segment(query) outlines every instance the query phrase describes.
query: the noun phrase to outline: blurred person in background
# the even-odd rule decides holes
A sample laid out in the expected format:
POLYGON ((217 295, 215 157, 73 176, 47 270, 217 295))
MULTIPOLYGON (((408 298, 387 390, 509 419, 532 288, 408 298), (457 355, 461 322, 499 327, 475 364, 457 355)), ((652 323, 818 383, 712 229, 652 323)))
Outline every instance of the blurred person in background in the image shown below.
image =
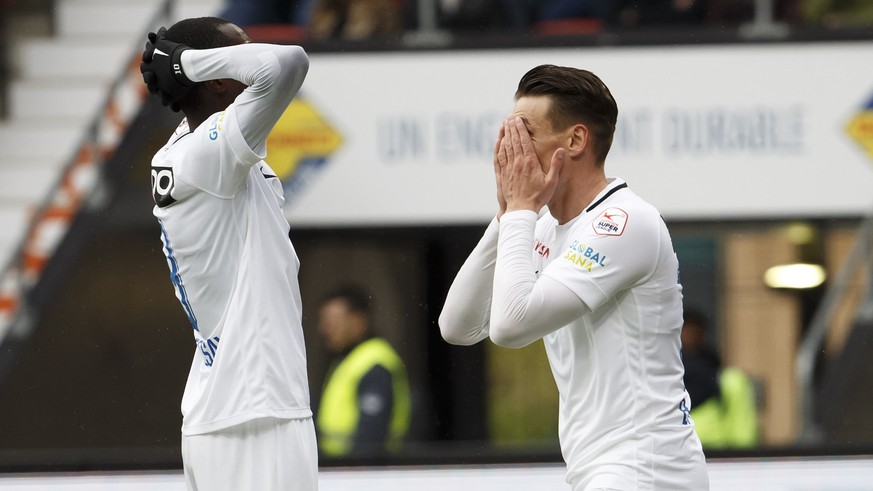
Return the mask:
POLYGON ((783 23, 797 23, 801 21, 800 14, 800 6, 801 0, 773 0, 769 2, 760 2, 756 0, 708 0, 706 16, 706 23, 712 27, 722 27, 735 26, 752 22, 759 16, 758 9, 769 7, 770 11, 766 12, 772 21, 783 23))
POLYGON ((301 47, 251 43, 243 30, 223 18, 207 17, 181 20, 168 29, 149 34, 140 68, 150 93, 160 96, 163 104, 186 115, 165 145, 155 154, 151 164, 154 215, 158 220, 172 284, 193 329, 196 347, 182 401, 182 454, 185 480, 189 491, 314 491, 318 488, 316 436, 310 408, 297 255, 289 239, 289 225, 283 213, 284 195, 281 183, 263 159, 266 155, 266 138, 303 83, 309 67, 308 57, 301 47))
POLYGON ((537 4, 536 21, 544 21, 564 19, 585 18, 603 20, 607 18, 610 12, 614 7, 615 0, 549 0, 537 4))
POLYGON ((536 27, 539 22, 582 18, 595 20, 599 22, 607 18, 613 7, 614 0, 474 0, 437 0, 442 25, 453 30, 472 30, 483 32, 496 29, 513 30, 528 30, 536 27))
POLYGON ((620 27, 629 28, 655 26, 682 25, 698 25, 702 24, 707 11, 709 0, 661 0, 657 1, 645 0, 612 0, 611 23, 620 27))
POLYGON ((684 313, 684 319, 681 336, 683 361, 685 368, 684 381, 692 402, 691 416, 694 421, 695 429, 705 449, 747 449, 755 447, 758 442, 758 420, 755 390, 752 381, 744 372, 734 367, 722 367, 720 356, 707 342, 707 321, 704 313, 688 308, 684 313))
POLYGON ((689 417, 689 398, 684 388, 680 344, 682 298, 677 261, 667 227, 657 210, 637 196, 621 178, 606 178, 605 163, 613 138, 619 109, 608 88, 594 73, 576 68, 544 65, 531 69, 519 81, 514 111, 505 121, 495 144, 493 162, 499 211, 453 281, 439 319, 442 337, 452 344, 471 345, 488 338, 502 347, 521 348, 542 338, 559 394, 559 438, 567 469, 567 481, 574 491, 649 489, 671 491, 704 491, 710 486, 702 448, 689 417))
POLYGON ((316 39, 329 39, 360 40, 369 38, 391 36, 400 34, 403 29, 404 9, 405 0, 314 0, 308 19, 309 34, 316 39))
POLYGON ((228 20, 242 27, 267 24, 304 24, 306 19, 306 9, 312 0, 228 0, 227 5, 219 16, 228 20))
POLYGON ((354 286, 343 286, 324 297, 320 305, 318 316, 318 330, 327 349, 337 356, 326 378, 316 415, 319 448, 323 455, 331 457, 364 456, 376 456, 395 452, 399 449, 408 429, 411 415, 411 396, 405 364, 389 342, 372 334, 370 324, 370 299, 363 290, 354 286))

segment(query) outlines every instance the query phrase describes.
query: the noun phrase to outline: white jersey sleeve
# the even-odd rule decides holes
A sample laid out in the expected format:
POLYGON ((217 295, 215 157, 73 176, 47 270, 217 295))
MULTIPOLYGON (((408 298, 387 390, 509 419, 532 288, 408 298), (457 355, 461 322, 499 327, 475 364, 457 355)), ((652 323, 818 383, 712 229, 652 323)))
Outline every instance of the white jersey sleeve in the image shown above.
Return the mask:
POLYGON ((564 285, 578 296, 590 310, 596 310, 619 293, 642 283, 655 271, 660 253, 660 228, 662 220, 654 208, 635 207, 632 217, 623 208, 611 207, 602 211, 592 220, 587 220, 574 229, 568 245, 545 269, 542 274, 564 285))
POLYGON ((220 147, 218 163, 210 158, 194 158, 175 168, 176 178, 186 182, 196 188, 220 198, 232 198, 252 167, 266 157, 266 138, 301 86, 308 70, 308 59, 303 49, 297 46, 285 46, 265 44, 244 44, 229 47, 201 50, 187 50, 182 54, 181 61, 186 74, 192 81, 199 82, 217 79, 235 79, 248 86, 225 111, 214 114, 203 123, 206 127, 204 149, 208 149, 210 142, 220 147))
POLYGON ((569 289, 562 284, 546 276, 538 276, 532 257, 537 214, 532 211, 516 211, 502 215, 493 285, 493 298, 490 319, 490 337, 495 344, 511 348, 523 347, 568 324, 588 312, 585 304, 569 289))
POLYGON ((480 241, 463 265, 451 286, 439 320, 442 337, 451 344, 466 345, 474 344, 490 336, 496 344, 507 347, 522 347, 565 325, 588 311, 577 296, 563 285, 548 278, 542 278, 538 281, 530 263, 532 236, 527 223, 536 219, 536 213, 517 212, 505 214, 500 221, 493 220, 480 241))
POLYGON ((498 234, 498 222, 494 218, 487 228, 483 236, 460 269, 450 288, 439 318, 439 325, 442 337, 449 343, 459 345, 472 345, 488 337, 489 331, 489 319, 491 308, 491 299, 498 234))
POLYGON ((234 102, 235 109, 243 136, 250 148, 261 154, 265 148, 264 144, 267 136, 301 87, 309 68, 308 58, 302 47, 267 44, 251 43, 234 46, 202 50, 186 50, 180 58, 186 74, 192 81, 198 82, 226 78, 237 80, 249 86, 234 102))

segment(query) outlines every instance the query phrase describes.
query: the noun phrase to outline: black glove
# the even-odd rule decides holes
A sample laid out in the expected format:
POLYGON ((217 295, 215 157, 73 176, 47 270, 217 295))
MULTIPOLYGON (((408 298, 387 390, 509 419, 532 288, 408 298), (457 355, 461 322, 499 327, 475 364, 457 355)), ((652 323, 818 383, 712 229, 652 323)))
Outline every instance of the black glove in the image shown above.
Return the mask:
POLYGON ((184 73, 180 60, 182 52, 190 48, 182 44, 166 40, 166 28, 162 27, 155 33, 150 31, 144 50, 140 67, 141 73, 150 93, 160 95, 163 106, 169 106, 174 111, 179 111, 178 101, 187 95, 194 83, 184 73))

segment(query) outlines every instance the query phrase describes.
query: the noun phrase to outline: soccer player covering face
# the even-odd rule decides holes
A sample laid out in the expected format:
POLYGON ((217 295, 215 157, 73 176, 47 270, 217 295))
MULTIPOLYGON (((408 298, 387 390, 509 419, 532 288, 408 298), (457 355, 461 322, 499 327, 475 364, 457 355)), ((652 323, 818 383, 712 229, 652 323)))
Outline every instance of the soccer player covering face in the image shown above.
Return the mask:
POLYGON ((265 161, 266 137, 301 86, 308 69, 308 57, 300 47, 249 43, 244 31, 227 21, 209 17, 184 20, 149 35, 140 70, 149 90, 175 111, 181 110, 187 116, 152 160, 152 188, 163 244, 176 294, 193 328, 195 351, 182 401, 182 453, 188 490, 206 491, 243 490, 306 491, 317 490, 317 451, 309 398, 298 279, 298 259, 288 236, 289 225, 283 214, 283 187, 265 161))
POLYGON ((559 438, 567 469, 567 480, 574 490, 630 490, 699 491, 708 489, 708 476, 700 443, 688 414, 691 405, 683 385, 683 367, 680 357, 680 331, 682 323, 682 296, 678 278, 678 264, 667 229, 658 211, 634 193, 622 179, 606 177, 604 166, 617 120, 617 105, 605 84, 590 71, 544 64, 529 71, 519 82, 514 111, 503 124, 493 153, 499 211, 458 273, 450 289, 439 323, 443 338, 452 344, 471 345, 488 337, 501 347, 520 348, 542 338, 559 393, 559 438))

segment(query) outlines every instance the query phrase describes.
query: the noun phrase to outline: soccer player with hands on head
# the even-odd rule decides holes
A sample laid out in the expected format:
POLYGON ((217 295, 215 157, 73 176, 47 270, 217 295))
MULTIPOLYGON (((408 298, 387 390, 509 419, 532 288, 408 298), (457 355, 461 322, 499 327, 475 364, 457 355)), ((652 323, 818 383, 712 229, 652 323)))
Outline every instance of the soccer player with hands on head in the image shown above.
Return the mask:
POLYGON ((251 43, 243 30, 225 19, 208 17, 187 19, 148 35, 140 69, 149 91, 174 111, 181 111, 186 115, 166 144, 155 154, 151 165, 154 205, 172 284, 193 329, 195 351, 182 401, 182 453, 186 483, 190 491, 313 491, 317 489, 317 449, 309 397, 298 275, 299 261, 289 237, 289 225, 283 213, 284 195, 280 180, 265 162, 266 138, 303 83, 309 67, 308 57, 301 47, 251 43))
POLYGON ((606 178, 605 163, 617 122, 617 105, 606 85, 591 71, 544 64, 528 71, 519 82, 514 111, 502 126, 493 154, 499 211, 453 281, 439 320, 442 337, 452 344, 471 345, 488 338, 498 345, 516 349, 542 339, 559 393, 559 438, 567 469, 567 481, 574 491, 615 490, 703 491, 709 488, 708 476, 701 445, 689 416, 690 402, 683 385, 683 367, 680 355, 680 331, 682 323, 682 297, 677 261, 666 225, 656 209, 636 195, 621 178, 606 178))

